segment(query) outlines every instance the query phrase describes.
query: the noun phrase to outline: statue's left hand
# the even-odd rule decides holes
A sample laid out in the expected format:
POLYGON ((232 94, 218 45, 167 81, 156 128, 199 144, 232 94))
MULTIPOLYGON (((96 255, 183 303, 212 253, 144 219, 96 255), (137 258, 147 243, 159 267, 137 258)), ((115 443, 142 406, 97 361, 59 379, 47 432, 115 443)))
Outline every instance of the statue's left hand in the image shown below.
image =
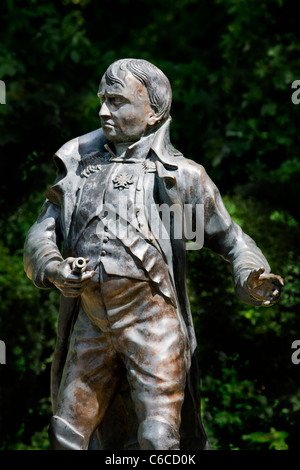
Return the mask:
POLYGON ((261 301, 263 306, 271 306, 279 300, 284 284, 282 277, 271 273, 265 273, 265 269, 262 267, 257 269, 252 270, 249 275, 247 281, 247 286, 249 294, 254 298, 259 301, 261 301))

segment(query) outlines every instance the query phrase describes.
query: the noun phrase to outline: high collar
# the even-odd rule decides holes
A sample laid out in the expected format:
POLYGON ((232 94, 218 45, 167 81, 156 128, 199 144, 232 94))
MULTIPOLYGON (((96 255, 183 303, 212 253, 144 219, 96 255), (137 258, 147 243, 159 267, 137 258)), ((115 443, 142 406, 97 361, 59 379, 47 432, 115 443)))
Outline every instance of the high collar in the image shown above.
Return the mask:
POLYGON ((108 142, 103 146, 111 153, 111 161, 129 162, 130 161, 140 161, 145 159, 150 149, 154 151, 160 161, 164 164, 174 168, 178 167, 176 160, 176 157, 183 155, 174 148, 170 141, 170 126, 171 118, 167 118, 169 119, 155 132, 147 136, 142 138, 128 147, 124 155, 117 157, 112 150, 113 146, 112 142, 108 142))
POLYGON ((154 133, 147 136, 143 137, 136 142, 130 144, 127 148, 121 155, 117 156, 114 152, 114 146, 112 142, 108 142, 108 143, 104 145, 105 149, 108 150, 111 156, 110 161, 117 162, 127 163, 136 162, 140 162, 146 159, 151 147, 155 137, 155 133, 154 133))
POLYGON ((176 150, 170 141, 170 129, 171 117, 169 117, 167 121, 163 124, 155 134, 154 140, 151 147, 156 154, 159 159, 163 164, 175 168, 179 168, 176 161, 176 157, 182 156, 182 153, 176 150))

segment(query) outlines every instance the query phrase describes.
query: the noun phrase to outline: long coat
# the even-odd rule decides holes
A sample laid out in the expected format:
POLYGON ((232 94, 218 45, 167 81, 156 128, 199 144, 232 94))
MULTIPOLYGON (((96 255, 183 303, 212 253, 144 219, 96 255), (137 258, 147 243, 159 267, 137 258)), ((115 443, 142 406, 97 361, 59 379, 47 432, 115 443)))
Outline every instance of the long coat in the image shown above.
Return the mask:
MULTIPOLYGON (((271 271, 266 259, 253 240, 232 220, 225 207, 218 190, 202 166, 186 158, 171 145, 169 138, 169 120, 157 131, 151 150, 156 166, 156 179, 159 189, 160 201, 170 206, 177 204, 183 208, 185 204, 192 208, 193 217, 197 216, 196 206, 200 203, 204 209, 203 218, 199 223, 204 225, 204 246, 214 251, 231 263, 232 273, 236 294, 241 300, 253 305, 261 305, 247 293, 246 280, 251 270, 263 266, 267 273, 271 271)), ((61 261, 72 254, 72 217, 77 204, 76 195, 81 182, 80 163, 87 156, 102 152, 107 142, 101 128, 72 140, 58 150, 54 157, 57 168, 57 177, 53 186, 46 191, 46 201, 37 220, 27 235, 24 251, 24 264, 26 273, 37 287, 46 289, 55 287, 44 277, 46 264, 54 260, 61 261), (63 241, 63 253, 60 252, 63 241)), ((197 345, 187 291, 186 280, 186 239, 173 238, 165 249, 165 257, 172 284, 174 287, 178 313, 185 326, 189 341, 189 351, 187 360, 190 365, 185 393, 185 399, 182 410, 182 423, 180 431, 182 449, 209 449, 200 414, 199 379, 197 360, 197 345)), ((128 384, 124 383, 121 388, 98 431, 100 436, 100 448, 105 449, 128 447, 134 440, 136 425, 128 384)), ((53 408, 55 413, 58 390, 68 348, 68 343, 81 299, 61 297, 56 347, 52 367, 51 389, 53 408)), ((133 253, 139 257, 143 263, 143 254, 133 253)))

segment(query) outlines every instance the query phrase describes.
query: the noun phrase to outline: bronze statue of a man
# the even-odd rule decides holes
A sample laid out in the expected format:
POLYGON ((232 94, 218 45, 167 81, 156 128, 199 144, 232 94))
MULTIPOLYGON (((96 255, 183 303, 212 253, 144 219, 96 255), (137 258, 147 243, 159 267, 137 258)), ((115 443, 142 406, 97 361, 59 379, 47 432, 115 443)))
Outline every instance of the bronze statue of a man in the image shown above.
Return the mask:
POLYGON ((57 167, 57 180, 46 192, 47 199, 36 222, 30 230, 25 243, 24 262, 27 275, 40 288, 59 288, 61 295, 57 342, 52 368, 52 393, 53 411, 49 431, 52 449, 63 449, 208 449, 207 439, 200 419, 196 343, 186 286, 185 266, 187 237, 174 235, 179 225, 202 226, 204 245, 230 262, 237 296, 244 301, 257 306, 278 302, 283 284, 281 277, 270 273, 268 262, 253 240, 233 221, 225 208, 218 190, 201 165, 187 159, 171 145, 169 138, 171 88, 167 77, 155 66, 142 59, 123 59, 112 64, 102 78, 99 89, 101 128, 67 142, 54 156, 57 167), (170 216, 167 224, 161 215, 161 207, 175 208, 179 208, 181 222, 170 216), (191 208, 191 217, 187 222, 185 207, 191 208))

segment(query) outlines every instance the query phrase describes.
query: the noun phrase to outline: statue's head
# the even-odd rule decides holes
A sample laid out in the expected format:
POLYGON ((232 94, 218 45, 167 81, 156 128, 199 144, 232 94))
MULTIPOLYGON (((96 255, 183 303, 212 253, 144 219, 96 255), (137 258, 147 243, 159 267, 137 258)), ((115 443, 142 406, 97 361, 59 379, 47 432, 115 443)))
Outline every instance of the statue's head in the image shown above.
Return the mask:
POLYGON ((172 93, 170 84, 168 79, 161 70, 154 65, 143 59, 122 59, 111 64, 103 76, 100 84, 98 93, 101 103, 100 115, 102 128, 107 139, 117 143, 120 142, 133 142, 139 140, 142 136, 147 135, 158 129, 169 117, 172 99, 172 93))

